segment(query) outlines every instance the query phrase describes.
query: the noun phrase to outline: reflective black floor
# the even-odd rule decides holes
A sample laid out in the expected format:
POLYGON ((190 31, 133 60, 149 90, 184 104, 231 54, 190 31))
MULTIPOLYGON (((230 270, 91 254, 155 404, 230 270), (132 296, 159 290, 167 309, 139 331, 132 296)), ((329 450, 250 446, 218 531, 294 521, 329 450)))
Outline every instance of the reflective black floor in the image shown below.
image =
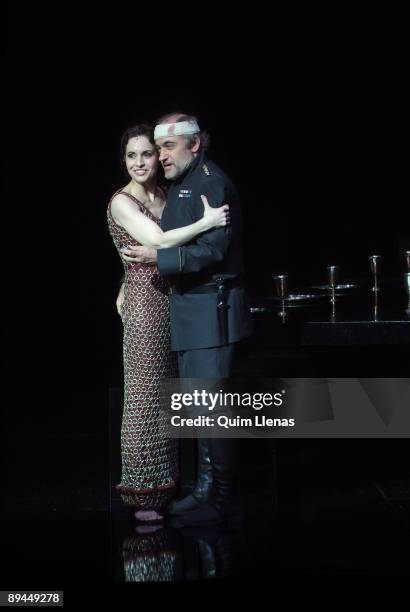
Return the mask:
POLYGON ((2 550, 5 563, 2 578, 3 588, 66 589, 88 584, 88 596, 126 582, 150 582, 201 583, 230 580, 239 585, 243 580, 259 582, 298 576, 313 578, 332 576, 392 577, 408 574, 410 543, 410 484, 407 440, 240 440, 238 449, 242 494, 242 510, 227 526, 180 530, 165 525, 154 530, 139 529, 131 511, 123 506, 113 490, 117 466, 110 466, 110 455, 104 437, 74 436, 44 438, 42 449, 31 448, 31 464, 15 462, 19 482, 10 482, 3 514, 2 550))
POLYGON ((242 513, 224 527, 175 530, 165 527, 152 533, 142 533, 122 510, 116 500, 113 505, 113 540, 114 580, 121 581, 167 580, 186 581, 208 580, 218 578, 257 579, 290 575, 396 575, 409 572, 410 514, 410 479, 400 479, 400 468, 393 479, 389 469, 378 469, 376 475, 374 463, 366 465, 363 456, 355 456, 363 462, 354 468, 347 460, 339 465, 337 453, 323 455, 311 445, 304 444, 305 450, 286 455, 276 448, 276 458, 272 465, 259 466, 258 473, 248 474, 243 486, 242 513))

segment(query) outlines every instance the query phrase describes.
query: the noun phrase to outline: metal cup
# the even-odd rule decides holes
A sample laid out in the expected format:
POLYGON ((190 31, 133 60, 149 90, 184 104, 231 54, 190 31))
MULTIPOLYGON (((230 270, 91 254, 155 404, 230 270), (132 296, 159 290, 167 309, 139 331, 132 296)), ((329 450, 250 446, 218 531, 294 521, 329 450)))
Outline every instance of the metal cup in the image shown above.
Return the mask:
POLYGON ((380 255, 371 255, 370 257, 369 255, 370 265, 372 273, 377 273, 378 271, 379 265, 382 259, 380 255))
POLYGON ((286 299, 288 294, 287 291, 287 279, 288 279, 287 275, 277 275, 273 277, 275 282, 276 290, 278 296, 282 299, 286 299))
POLYGON ((408 272, 404 274, 404 278, 405 286, 408 297, 408 301, 406 311, 407 314, 410 314, 410 272, 408 272))
POLYGON ((382 257, 379 255, 370 255, 369 258, 371 271, 373 274, 374 284, 371 290, 375 292, 379 291, 378 280, 378 274, 382 257))
POLYGON ((336 301, 336 297, 335 292, 339 275, 339 267, 335 265, 332 265, 327 267, 328 274, 329 286, 331 290, 331 303, 334 305, 336 301))
POLYGON ((330 320, 333 323, 337 322, 336 321, 336 302, 335 298, 332 297, 331 302, 332 306, 332 310, 330 320))
POLYGON ((410 297, 410 271, 406 273, 405 272, 404 277, 405 285, 407 293, 410 297))
POLYGON ((339 275, 339 267, 335 265, 332 265, 327 267, 329 283, 329 287, 333 289, 336 287, 339 275))
POLYGON ((373 310, 373 320, 374 322, 378 322, 379 313, 378 294, 376 290, 374 295, 373 310))

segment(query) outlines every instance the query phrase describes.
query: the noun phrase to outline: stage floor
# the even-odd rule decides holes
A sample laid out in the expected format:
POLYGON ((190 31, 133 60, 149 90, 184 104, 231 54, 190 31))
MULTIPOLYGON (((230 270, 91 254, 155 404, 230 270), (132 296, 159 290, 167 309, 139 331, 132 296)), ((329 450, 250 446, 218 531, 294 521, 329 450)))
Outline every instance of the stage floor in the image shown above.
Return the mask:
POLYGON ((132 513, 124 507, 114 490, 117 466, 110 464, 109 442, 102 437, 72 435, 64 437, 47 437, 40 454, 33 451, 29 475, 37 472, 38 478, 31 477, 25 482, 8 482, 3 518, 2 550, 5 563, 2 580, 5 587, 19 589, 72 588, 84 583, 102 593, 109 585, 150 580, 198 583, 211 580, 279 580, 288 576, 356 575, 361 576, 397 576, 409 572, 410 528, 410 485, 407 440, 277 440, 239 440, 242 512, 227 526, 181 530, 165 526, 152 533, 138 533, 132 513))

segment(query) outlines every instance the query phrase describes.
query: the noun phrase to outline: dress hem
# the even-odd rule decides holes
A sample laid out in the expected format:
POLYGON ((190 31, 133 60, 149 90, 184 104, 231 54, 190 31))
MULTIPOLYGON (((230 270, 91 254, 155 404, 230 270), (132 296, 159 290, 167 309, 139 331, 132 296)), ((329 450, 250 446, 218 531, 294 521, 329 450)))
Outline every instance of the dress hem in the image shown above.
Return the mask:
POLYGON ((119 492, 129 493, 144 494, 155 494, 156 491, 161 491, 174 488, 178 485, 176 480, 171 482, 164 485, 159 485, 155 487, 149 488, 136 488, 126 485, 117 484, 115 487, 119 492))

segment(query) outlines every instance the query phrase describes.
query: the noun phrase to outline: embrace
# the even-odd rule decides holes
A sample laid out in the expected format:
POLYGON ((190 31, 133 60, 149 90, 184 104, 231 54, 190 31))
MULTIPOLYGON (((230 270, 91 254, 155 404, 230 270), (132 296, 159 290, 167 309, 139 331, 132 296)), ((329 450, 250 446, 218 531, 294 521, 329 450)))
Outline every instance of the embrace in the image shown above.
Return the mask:
POLYGON ((231 375, 236 343, 252 333, 249 305, 243 284, 242 237, 242 220, 237 191, 231 180, 206 154, 209 144, 209 135, 200 130, 197 118, 179 113, 172 113, 158 120, 154 130, 144 124, 126 130, 121 143, 121 158, 130 182, 112 196, 107 212, 109 231, 124 263, 125 275, 117 300, 117 309, 123 322, 124 408, 121 433, 122 477, 117 487, 125 504, 132 507, 138 520, 144 522, 159 522, 166 514, 177 519, 180 526, 221 524, 234 512, 237 492, 234 440, 221 438, 198 438, 197 477, 194 489, 186 498, 176 501, 178 478, 178 449, 176 440, 163 440, 158 432, 160 380, 167 377, 226 379, 231 375), (160 187, 161 166, 168 185, 160 187))

